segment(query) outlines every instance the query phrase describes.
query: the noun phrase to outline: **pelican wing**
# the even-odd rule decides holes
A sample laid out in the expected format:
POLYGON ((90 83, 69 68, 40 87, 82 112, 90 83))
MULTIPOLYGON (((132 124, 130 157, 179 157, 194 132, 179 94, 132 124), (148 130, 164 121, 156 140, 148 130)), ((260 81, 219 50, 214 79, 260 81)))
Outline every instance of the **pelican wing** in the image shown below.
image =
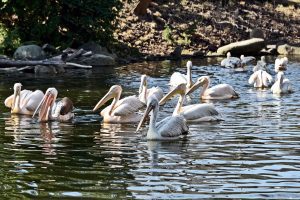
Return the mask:
POLYGON ((247 56, 242 59, 241 60, 241 64, 245 65, 249 65, 254 63, 256 61, 255 57, 251 56, 247 56))
POLYGON ((239 96, 235 90, 234 91, 233 87, 227 84, 219 84, 215 86, 214 86, 206 91, 205 94, 205 96, 208 95, 212 97, 217 97, 215 98, 222 97, 227 97, 225 96, 232 97, 237 97, 239 96))
POLYGON ((162 89, 159 87, 153 87, 147 90, 147 98, 148 98, 153 95, 157 98, 158 102, 159 101, 163 98, 163 94, 164 96, 162 89))
POLYGON ((271 75, 265 71, 262 71, 262 78, 263 84, 264 86, 268 86, 270 82, 271 83, 273 80, 273 79, 271 75))
POLYGON ((139 98, 135 96, 128 96, 118 101, 116 105, 112 114, 116 116, 123 116, 131 114, 138 111, 139 110, 143 107, 145 106, 145 104, 139 100, 139 98))
POLYGON ((187 81, 186 75, 184 75, 178 72, 176 72, 172 74, 170 80, 169 85, 173 87, 174 87, 180 84, 185 83, 186 85, 187 81))
POLYGON ((179 115, 180 116, 171 116, 164 119, 162 123, 160 121, 156 126, 157 130, 159 131, 162 137, 169 138, 175 138, 180 136, 180 135, 188 133, 188 127, 186 123, 186 121, 183 116, 179 115))
POLYGON ((290 83, 289 79, 284 79, 282 85, 282 89, 285 93, 289 93, 292 92, 291 81, 290 83))
POLYGON ((256 82, 256 78, 257 79, 260 72, 259 70, 257 71, 255 71, 250 77, 248 81, 249 84, 254 84, 256 82))
POLYGON ((184 117, 186 120, 198 120, 202 118, 209 117, 214 117, 219 115, 219 113, 215 108, 213 104, 205 103, 203 104, 197 104, 186 106, 182 107, 183 111, 181 113, 184 117))
POLYGON ((44 94, 42 91, 38 90, 37 90, 33 92, 30 91, 30 94, 28 91, 24 99, 21 103, 21 107, 25 106, 26 109, 30 111, 33 111, 34 112, 41 101, 42 101, 44 94))

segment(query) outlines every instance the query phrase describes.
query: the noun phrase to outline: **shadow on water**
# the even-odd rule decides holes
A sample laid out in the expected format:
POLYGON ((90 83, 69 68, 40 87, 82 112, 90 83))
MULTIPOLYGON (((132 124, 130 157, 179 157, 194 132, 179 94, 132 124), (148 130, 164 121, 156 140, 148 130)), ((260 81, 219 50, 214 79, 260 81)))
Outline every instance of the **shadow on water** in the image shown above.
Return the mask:
MULTIPOLYGON (((70 123, 39 123, 32 117, 12 115, 4 105, 0 104, 0 185, 0 199, 46 198, 119 199, 135 198, 140 199, 165 199, 238 198, 275 199, 300 198, 300 169, 299 104, 300 58, 291 58, 286 75, 292 82, 295 93, 282 96, 273 95, 269 89, 259 90, 252 88, 247 82, 251 72, 250 67, 246 73, 239 73, 217 66, 222 58, 208 58, 193 61, 192 77, 194 81, 201 75, 209 75, 212 81, 211 86, 222 83, 231 84, 241 96, 237 100, 211 101, 221 114, 224 121, 212 123, 194 123, 189 125, 189 133, 184 139, 173 141, 149 141, 145 140, 146 127, 136 134, 136 124, 103 124, 98 112, 91 112, 94 106, 113 84, 123 85, 123 96, 136 94, 139 87, 140 75, 145 73, 150 76, 148 86, 160 86, 165 93, 169 90, 168 83, 171 74, 175 71, 186 73, 185 61, 176 62, 170 61, 137 63, 113 68, 95 68, 91 70, 73 69, 62 75, 48 76, 38 76, 26 73, 10 74, 0 74, 0 102, 4 102, 5 98, 12 94, 13 82, 21 82, 26 89, 40 89, 44 91, 49 87, 57 87, 59 97, 68 96, 74 101, 76 118, 70 123)), ((178 99, 175 98, 160 107, 159 119, 170 116, 178 99)), ((198 90, 185 103, 200 103, 198 90)), ((275 57, 268 57, 267 62, 274 63, 275 57)), ((275 66, 270 64, 270 70, 275 66)))

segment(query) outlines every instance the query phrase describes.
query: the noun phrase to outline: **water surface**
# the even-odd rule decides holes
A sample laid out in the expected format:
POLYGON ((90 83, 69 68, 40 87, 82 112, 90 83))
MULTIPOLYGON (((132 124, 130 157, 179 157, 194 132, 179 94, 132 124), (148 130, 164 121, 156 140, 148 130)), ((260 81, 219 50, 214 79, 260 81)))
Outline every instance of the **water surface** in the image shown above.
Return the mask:
MULTIPOLYGON (((256 90, 246 83, 251 74, 250 70, 246 73, 236 73, 218 66, 219 58, 209 58, 201 60, 193 60, 193 80, 202 75, 210 75, 213 84, 230 83, 240 95, 239 99, 213 102, 225 121, 217 123, 198 123, 190 125, 190 133, 186 138, 169 142, 157 142, 145 140, 146 127, 139 133, 135 133, 136 125, 103 124, 98 114, 90 111, 112 84, 122 84, 124 96, 137 93, 141 74, 149 74, 149 86, 161 86, 165 93, 169 89, 167 85, 171 74, 175 71, 185 72, 185 61, 173 63, 169 61, 131 64, 114 68, 95 68, 91 70, 69 70, 66 74, 51 76, 37 76, 29 73, 9 74, 0 74, 0 103, 12 92, 14 82, 21 82, 25 88, 33 90, 38 88, 44 91, 49 87, 57 87, 60 97, 67 96, 73 100, 76 107, 76 119, 71 123, 40 123, 29 117, 11 115, 2 102, 0 108, 0 199, 62 198, 99 199, 198 199, 205 198, 300 199, 300 127, 299 118, 300 58, 291 58, 286 76, 292 81, 295 93, 282 96, 273 95, 269 90, 256 90)), ((176 98, 161 108, 160 118, 164 118, 172 113, 176 98)), ((192 97, 191 103, 199 103, 199 90, 192 97)), ((274 58, 270 57, 267 62, 274 63, 274 58)), ((275 67, 270 63, 269 68, 275 67)))

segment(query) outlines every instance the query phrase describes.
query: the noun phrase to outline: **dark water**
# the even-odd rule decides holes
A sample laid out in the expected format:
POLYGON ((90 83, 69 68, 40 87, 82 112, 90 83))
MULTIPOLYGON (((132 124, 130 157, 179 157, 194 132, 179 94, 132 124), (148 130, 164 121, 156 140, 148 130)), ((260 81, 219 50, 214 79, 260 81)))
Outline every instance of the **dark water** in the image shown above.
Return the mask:
MULTIPOLYGON (((184 62, 180 63, 166 61, 162 62, 133 64, 112 69, 100 68, 89 70, 70 70, 65 75, 49 76, 37 76, 30 74, 1 74, 0 91, 0 103, 12 92, 12 87, 15 82, 21 82, 26 89, 41 89, 45 91, 49 86, 58 88, 60 97, 70 96, 76 107, 76 119, 71 123, 54 123, 40 124, 29 117, 12 116, 2 102, 0 108, 0 199, 62 198, 99 199, 198 199, 205 198, 300 199, 300 141, 299 104, 300 58, 292 58, 286 75, 292 82, 295 93, 283 96, 275 96, 268 90, 259 91, 246 84, 250 73, 235 73, 230 70, 222 69, 215 65, 221 60, 215 59, 194 60, 193 78, 203 75, 211 75, 212 85, 220 83, 229 83, 240 93, 241 99, 215 102, 215 106, 222 114, 225 121, 217 123, 190 124, 190 133, 186 139, 169 142, 149 142, 144 139, 146 127, 139 134, 135 133, 136 125, 113 125, 101 124, 99 115, 90 111, 112 84, 121 84, 125 95, 136 94, 139 86, 140 75, 145 73, 151 76, 149 86, 159 85, 167 93, 169 77, 175 70, 185 72, 184 62)), ((176 100, 172 100, 161 109, 161 119, 172 113, 176 100)), ((192 99, 193 104, 199 101, 197 92, 192 99)), ((274 63, 274 58, 268 58, 269 63, 274 63)))

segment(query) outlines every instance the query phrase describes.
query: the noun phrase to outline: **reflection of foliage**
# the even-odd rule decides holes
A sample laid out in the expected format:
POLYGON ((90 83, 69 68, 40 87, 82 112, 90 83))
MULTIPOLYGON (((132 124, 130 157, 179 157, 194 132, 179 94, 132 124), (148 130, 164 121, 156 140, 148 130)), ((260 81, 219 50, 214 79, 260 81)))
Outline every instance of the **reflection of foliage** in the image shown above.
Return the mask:
POLYGON ((8 41, 12 34, 16 35, 20 38, 21 42, 28 41, 35 41, 40 44, 45 43, 50 43, 57 46, 61 45, 66 46, 71 45, 75 46, 87 41, 92 40, 99 41, 105 44, 112 39, 112 34, 115 27, 114 20, 122 4, 121 4, 120 0, 106 0, 96 1, 88 0, 84 1, 74 0, 48 1, 44 0, 34 0, 29 2, 25 1, 0 1, 0 22, 7 30, 7 34, 5 38, 8 41))
POLYGON ((172 40, 173 42, 171 34, 172 33, 171 28, 167 25, 166 25, 162 33, 162 36, 164 40, 165 40, 170 44, 172 44, 172 40))

